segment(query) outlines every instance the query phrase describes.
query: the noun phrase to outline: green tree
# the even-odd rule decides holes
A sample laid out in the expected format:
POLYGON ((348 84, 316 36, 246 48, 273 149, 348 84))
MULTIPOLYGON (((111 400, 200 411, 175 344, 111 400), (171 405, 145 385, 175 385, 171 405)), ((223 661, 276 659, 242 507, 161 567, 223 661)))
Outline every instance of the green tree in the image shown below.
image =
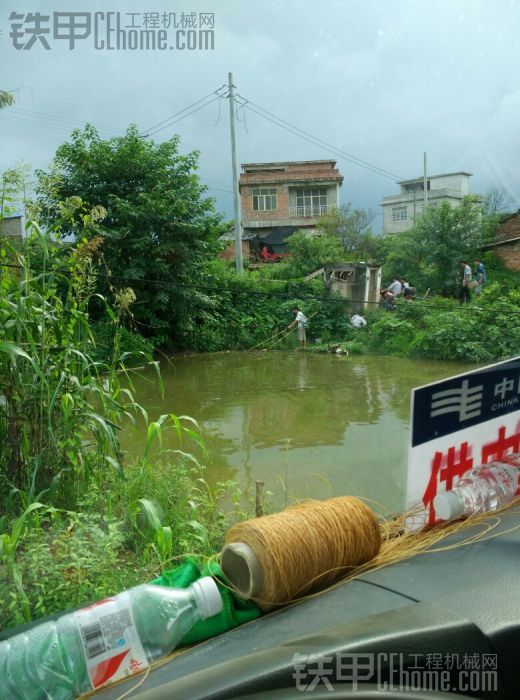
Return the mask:
POLYGON ((344 253, 340 242, 337 236, 326 233, 320 234, 314 234, 302 231, 297 231, 287 239, 287 244, 292 256, 287 264, 291 275, 298 276, 302 276, 315 271, 327 263, 338 262, 344 258, 344 253))
POLYGON ((489 214, 504 214, 513 209, 514 202, 508 192, 502 188, 501 188, 494 185, 489 188, 484 198, 483 203, 484 210, 489 214))
POLYGON ((22 210, 24 214, 30 202, 28 198, 32 185, 30 175, 30 167, 27 163, 21 162, 14 167, 6 169, 0 176, 0 219, 10 216, 22 210))
POLYGON ((344 252, 348 255, 348 259, 352 261, 381 261, 384 257, 385 242, 382 237, 373 234, 370 228, 375 215, 371 210, 353 209, 351 202, 335 209, 320 219, 318 226, 325 234, 338 237, 344 252))
POLYGON ((0 109, 11 105, 14 103, 14 99, 13 95, 6 91, 0 90, 0 109))
POLYGON ((490 240, 497 222, 497 215, 485 213, 478 198, 472 196, 464 197, 460 207, 455 207, 444 201, 437 207, 431 208, 419 218, 410 230, 387 238, 388 254, 385 276, 404 276, 415 285, 424 289, 429 287, 434 292, 448 294, 453 293, 458 281, 461 260, 465 259, 471 261, 485 243, 490 240))
POLYGON ((132 287, 136 295, 133 317, 139 331, 159 344, 169 341, 180 343, 193 332, 202 315, 199 311, 211 302, 193 287, 202 274, 204 263, 216 253, 221 217, 215 212, 213 199, 204 198, 205 188, 197 177, 198 155, 196 151, 185 155, 179 154, 179 138, 175 137, 161 144, 140 137, 135 126, 130 127, 124 136, 104 140, 90 124, 82 131, 73 131, 70 141, 60 146, 49 172, 37 172, 39 183, 37 189, 41 214, 46 225, 59 226, 60 235, 66 237, 84 235, 81 216, 74 213, 64 222, 59 204, 77 196, 88 210, 101 205, 107 212, 101 231, 104 240, 102 254, 111 277, 105 276, 104 294, 112 292, 114 287, 132 287))

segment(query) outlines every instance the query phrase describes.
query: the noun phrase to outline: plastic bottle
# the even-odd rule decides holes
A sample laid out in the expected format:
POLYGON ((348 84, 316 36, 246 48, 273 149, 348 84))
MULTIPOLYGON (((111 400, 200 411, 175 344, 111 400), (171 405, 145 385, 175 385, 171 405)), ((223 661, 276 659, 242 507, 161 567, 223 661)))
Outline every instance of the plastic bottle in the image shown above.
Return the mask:
POLYGON ((143 670, 154 660, 170 653, 196 621, 218 614, 222 609, 222 599, 215 583, 211 577, 203 577, 184 590, 149 584, 141 585, 78 611, 64 615, 55 621, 43 623, 0 643, 0 699, 5 700, 71 700, 79 695, 143 670))
POLYGON ((516 454, 502 458, 501 460, 478 466, 463 476, 452 490, 436 496, 433 503, 434 509, 437 517, 443 520, 451 520, 476 514, 495 511, 512 501, 519 491, 520 481, 520 455, 516 454))

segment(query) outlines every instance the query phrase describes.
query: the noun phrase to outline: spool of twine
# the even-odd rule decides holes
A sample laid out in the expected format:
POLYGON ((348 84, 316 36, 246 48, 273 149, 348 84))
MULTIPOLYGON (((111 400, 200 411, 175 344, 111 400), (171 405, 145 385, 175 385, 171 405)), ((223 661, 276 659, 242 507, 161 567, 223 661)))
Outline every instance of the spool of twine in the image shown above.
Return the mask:
POLYGON ((295 600, 312 591, 322 588, 350 572, 355 567, 368 561, 378 554, 381 544, 380 528, 374 513, 361 501, 353 497, 345 496, 322 501, 308 501, 292 506, 281 512, 239 523, 229 529, 225 539, 226 544, 221 555, 221 563, 225 574, 239 594, 254 599, 264 611, 295 600))

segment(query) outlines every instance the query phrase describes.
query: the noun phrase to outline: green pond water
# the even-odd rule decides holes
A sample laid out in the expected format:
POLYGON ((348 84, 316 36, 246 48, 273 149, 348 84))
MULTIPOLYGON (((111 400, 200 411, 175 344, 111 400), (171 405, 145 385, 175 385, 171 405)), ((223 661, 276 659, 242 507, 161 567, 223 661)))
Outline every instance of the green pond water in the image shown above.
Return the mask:
MULTIPOLYGON (((202 428, 208 451, 206 478, 211 483, 232 479, 238 482, 245 493, 253 493, 256 479, 264 481, 272 506, 280 507, 295 498, 313 497, 320 498, 346 494, 360 495, 377 501, 389 512, 401 510, 404 505, 407 450, 409 437, 410 393, 412 388, 462 372, 469 367, 458 363, 427 362, 385 357, 321 355, 301 352, 285 353, 280 352, 254 353, 229 352, 175 357, 161 365, 166 395, 161 399, 152 372, 135 380, 136 399, 148 410, 151 421, 166 413, 191 415, 202 428)), ((122 437, 123 448, 133 457, 143 453, 145 430, 142 425, 135 430, 125 427, 122 437)), ((175 449, 179 444, 172 430, 164 439, 164 447, 175 449)))

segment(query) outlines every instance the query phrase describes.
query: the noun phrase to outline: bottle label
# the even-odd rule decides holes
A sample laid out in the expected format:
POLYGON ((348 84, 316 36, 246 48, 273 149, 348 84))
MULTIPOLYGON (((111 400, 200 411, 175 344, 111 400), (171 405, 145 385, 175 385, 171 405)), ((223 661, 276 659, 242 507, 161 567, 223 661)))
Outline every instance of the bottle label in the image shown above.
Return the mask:
POLYGON ((515 454, 514 458, 508 459, 508 457, 503 458, 500 462, 494 462, 489 464, 481 465, 485 468, 494 467, 493 473, 497 481, 502 487, 506 493, 511 493, 511 496, 519 494, 520 486, 520 481, 519 479, 520 473, 518 469, 518 461, 515 454))
MULTIPOLYGON (((518 470, 520 467, 520 453, 515 453, 501 457, 499 463, 514 467, 518 470)), ((520 478, 517 477, 520 475, 516 475, 516 489, 515 494, 516 496, 520 495, 520 478)))
POLYGON ((107 599, 73 613, 79 631, 88 674, 92 688, 96 689, 144 670, 149 666, 148 661, 134 622, 128 593, 123 593, 114 598, 107 599))

